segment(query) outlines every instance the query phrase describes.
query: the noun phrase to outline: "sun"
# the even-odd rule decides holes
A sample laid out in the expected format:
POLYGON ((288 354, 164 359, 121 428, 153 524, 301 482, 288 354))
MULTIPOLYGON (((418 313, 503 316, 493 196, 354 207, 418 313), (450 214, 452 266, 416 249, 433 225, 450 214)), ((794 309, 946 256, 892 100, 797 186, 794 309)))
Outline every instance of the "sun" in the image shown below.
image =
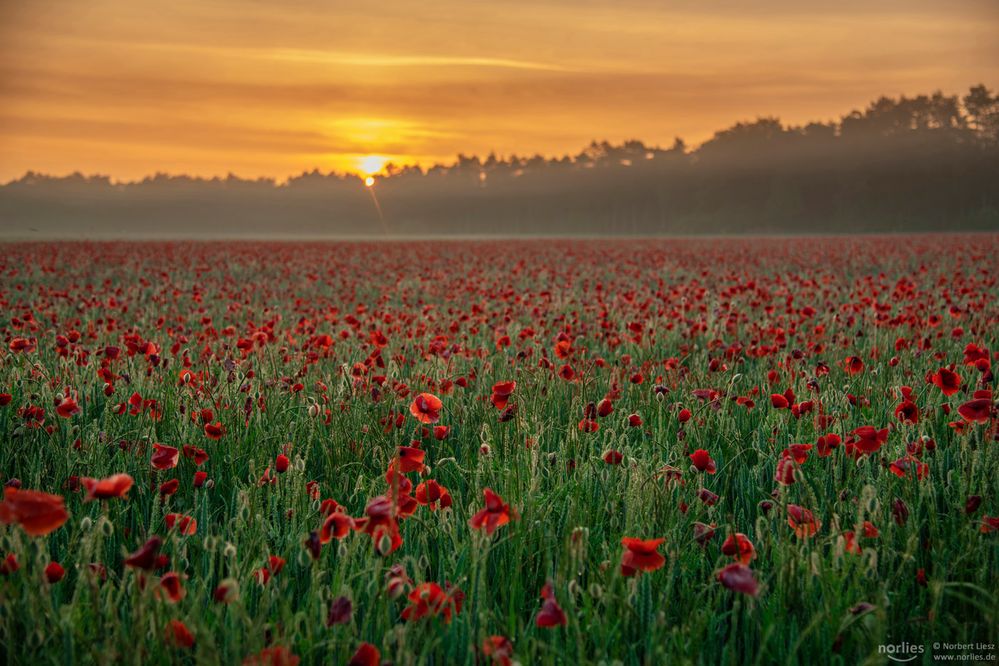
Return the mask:
POLYGON ((388 156, 380 155, 367 155, 359 158, 357 163, 360 171, 367 176, 372 176, 382 171, 389 160, 388 156))
POLYGON ((366 187, 370 187, 369 188, 373 186, 375 182, 375 178, 374 177, 369 175, 365 178, 364 182, 366 187))

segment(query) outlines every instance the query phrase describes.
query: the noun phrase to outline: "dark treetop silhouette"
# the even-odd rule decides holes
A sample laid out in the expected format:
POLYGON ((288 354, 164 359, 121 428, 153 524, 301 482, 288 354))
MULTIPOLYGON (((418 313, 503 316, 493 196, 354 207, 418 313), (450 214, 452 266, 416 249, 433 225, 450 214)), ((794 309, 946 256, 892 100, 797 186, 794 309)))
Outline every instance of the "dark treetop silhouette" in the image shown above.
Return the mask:
POLYGON ((679 139, 667 150, 630 140, 621 145, 594 142, 578 155, 552 159, 537 157, 480 158, 460 155, 453 166, 388 168, 373 187, 380 209, 358 176, 308 172, 280 184, 270 179, 246 180, 234 177, 206 179, 158 174, 138 182, 118 184, 103 176, 52 177, 31 173, 0 188, 0 221, 6 237, 205 236, 315 235, 319 236, 453 234, 510 235, 754 233, 795 233, 999 228, 999 98, 979 84, 962 97, 941 94, 895 99, 884 97, 836 122, 787 127, 774 117, 733 125, 692 151, 679 139))

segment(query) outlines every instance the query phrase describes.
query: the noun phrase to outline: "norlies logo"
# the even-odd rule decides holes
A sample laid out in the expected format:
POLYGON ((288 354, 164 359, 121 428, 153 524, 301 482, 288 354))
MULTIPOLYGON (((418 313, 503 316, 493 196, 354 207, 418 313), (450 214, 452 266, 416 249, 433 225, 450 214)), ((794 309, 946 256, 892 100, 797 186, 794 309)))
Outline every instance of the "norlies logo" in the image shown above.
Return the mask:
POLYGON ((917 645, 906 642, 896 644, 883 644, 879 645, 878 650, 879 654, 884 654, 890 659, 897 662, 908 662, 914 660, 920 655, 924 653, 925 649, 924 645, 917 645))

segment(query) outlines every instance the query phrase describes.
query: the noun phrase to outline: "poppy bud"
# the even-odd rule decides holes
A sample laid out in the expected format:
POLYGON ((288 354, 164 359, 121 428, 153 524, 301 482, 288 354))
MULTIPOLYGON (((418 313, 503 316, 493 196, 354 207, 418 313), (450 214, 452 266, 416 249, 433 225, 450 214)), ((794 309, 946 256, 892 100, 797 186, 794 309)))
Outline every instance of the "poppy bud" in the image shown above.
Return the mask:
POLYGON ((378 552, 383 555, 390 553, 392 550, 392 541, 391 537, 387 534, 382 534, 378 542, 376 547, 378 552))
POLYGON ((232 578, 228 578, 221 581, 215 589, 213 593, 213 599, 218 603, 230 604, 239 598, 239 586, 237 581, 232 578))
POLYGON ((897 497, 893 502, 892 507, 892 512, 895 522, 900 526, 906 525, 909 515, 909 511, 904 501, 897 497))

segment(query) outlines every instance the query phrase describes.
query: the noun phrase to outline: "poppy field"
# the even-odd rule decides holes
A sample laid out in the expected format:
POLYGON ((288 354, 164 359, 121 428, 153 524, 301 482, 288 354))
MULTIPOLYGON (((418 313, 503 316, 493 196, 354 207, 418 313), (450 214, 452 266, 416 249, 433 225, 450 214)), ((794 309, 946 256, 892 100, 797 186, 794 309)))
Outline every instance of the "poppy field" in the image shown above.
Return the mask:
POLYGON ((6 663, 444 664, 884 663, 886 645, 921 646, 915 663, 934 663, 934 644, 996 644, 999 637, 999 443, 994 366, 999 360, 999 236, 982 234, 847 238, 319 243, 26 243, 5 245, 0 260, 0 476, 0 651, 6 663))

